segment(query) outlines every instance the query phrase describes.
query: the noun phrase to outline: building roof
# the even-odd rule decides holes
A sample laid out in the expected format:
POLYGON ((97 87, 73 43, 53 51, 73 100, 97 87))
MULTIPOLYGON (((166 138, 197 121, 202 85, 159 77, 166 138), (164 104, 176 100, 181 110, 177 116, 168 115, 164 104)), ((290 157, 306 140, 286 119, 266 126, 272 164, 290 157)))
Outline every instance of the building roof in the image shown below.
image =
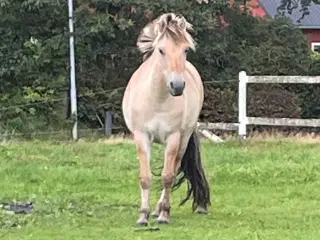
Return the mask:
POLYGON ((303 4, 304 1, 300 0, 293 1, 289 0, 259 0, 260 4, 265 10, 268 15, 274 18, 274 17, 284 15, 291 19, 292 22, 300 28, 307 29, 320 29, 320 4, 317 4, 312 1, 308 4, 303 4))

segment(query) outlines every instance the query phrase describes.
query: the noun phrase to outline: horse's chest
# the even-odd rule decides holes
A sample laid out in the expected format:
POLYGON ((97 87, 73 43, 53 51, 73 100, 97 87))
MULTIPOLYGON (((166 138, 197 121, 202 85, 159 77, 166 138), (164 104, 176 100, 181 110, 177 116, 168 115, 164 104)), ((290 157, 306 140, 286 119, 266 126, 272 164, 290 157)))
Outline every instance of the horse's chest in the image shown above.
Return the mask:
POLYGON ((148 134, 152 136, 153 140, 156 142, 162 143, 165 142, 168 136, 175 131, 176 125, 174 121, 168 121, 168 119, 159 117, 154 117, 145 124, 145 129, 148 133, 148 134))

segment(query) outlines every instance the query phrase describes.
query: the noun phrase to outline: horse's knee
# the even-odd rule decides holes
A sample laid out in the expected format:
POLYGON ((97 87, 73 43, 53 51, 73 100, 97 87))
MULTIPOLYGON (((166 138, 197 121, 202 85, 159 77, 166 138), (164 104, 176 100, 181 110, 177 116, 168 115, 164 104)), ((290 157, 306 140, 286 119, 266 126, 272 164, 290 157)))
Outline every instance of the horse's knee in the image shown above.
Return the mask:
POLYGON ((152 178, 151 175, 149 176, 141 176, 140 179, 140 184, 142 189, 149 189, 151 185, 152 178))
POLYGON ((162 174, 162 183, 164 188, 170 188, 174 180, 174 174, 172 173, 166 173, 162 174))

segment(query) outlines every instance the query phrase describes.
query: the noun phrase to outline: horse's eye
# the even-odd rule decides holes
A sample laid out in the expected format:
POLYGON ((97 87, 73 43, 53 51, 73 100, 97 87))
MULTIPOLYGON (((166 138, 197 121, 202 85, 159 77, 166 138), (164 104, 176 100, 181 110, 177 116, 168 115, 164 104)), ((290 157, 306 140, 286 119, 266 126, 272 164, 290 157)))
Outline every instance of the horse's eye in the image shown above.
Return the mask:
POLYGON ((164 55, 164 51, 161 49, 159 49, 160 54, 163 55, 164 55))

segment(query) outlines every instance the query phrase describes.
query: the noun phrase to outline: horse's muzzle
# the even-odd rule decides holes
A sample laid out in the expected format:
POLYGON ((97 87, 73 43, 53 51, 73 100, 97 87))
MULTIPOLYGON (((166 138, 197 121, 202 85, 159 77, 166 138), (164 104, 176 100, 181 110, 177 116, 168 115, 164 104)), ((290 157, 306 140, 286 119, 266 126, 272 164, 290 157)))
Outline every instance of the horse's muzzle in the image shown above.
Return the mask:
POLYGON ((170 92, 171 95, 174 96, 180 96, 182 95, 185 88, 185 82, 181 75, 171 75, 168 79, 168 85, 170 92))

